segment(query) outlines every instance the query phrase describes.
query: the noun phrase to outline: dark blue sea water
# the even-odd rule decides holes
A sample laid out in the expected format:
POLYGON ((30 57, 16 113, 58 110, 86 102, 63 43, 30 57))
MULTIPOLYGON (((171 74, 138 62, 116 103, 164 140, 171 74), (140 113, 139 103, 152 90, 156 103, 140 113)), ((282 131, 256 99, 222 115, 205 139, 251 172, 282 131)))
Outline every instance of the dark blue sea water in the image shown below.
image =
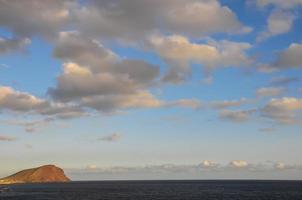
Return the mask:
POLYGON ((102 181, 100 182, 74 182, 63 184, 36 184, 16 185, 10 186, 12 192, 0 194, 0 200, 302 200, 302 182, 296 181, 102 181))

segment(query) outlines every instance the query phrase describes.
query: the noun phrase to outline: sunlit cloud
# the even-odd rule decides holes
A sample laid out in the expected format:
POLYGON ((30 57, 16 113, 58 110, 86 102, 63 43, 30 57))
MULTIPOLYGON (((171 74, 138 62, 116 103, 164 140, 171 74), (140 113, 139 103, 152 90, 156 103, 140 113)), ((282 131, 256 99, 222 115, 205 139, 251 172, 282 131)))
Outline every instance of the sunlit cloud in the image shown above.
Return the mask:
POLYGON ((4 135, 0 135, 0 141, 6 141, 9 142, 14 141, 17 139, 14 137, 4 135))

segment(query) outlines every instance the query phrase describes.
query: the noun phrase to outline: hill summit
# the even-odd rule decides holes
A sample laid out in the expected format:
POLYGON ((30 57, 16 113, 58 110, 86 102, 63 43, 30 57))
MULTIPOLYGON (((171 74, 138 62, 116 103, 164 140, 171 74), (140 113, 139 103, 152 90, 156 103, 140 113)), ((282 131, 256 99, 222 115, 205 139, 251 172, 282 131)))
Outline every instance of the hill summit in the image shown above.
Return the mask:
POLYGON ((45 165, 40 167, 29 169, 23 170, 12 175, 4 178, 0 179, 0 184, 6 184, 25 183, 39 183, 60 182, 67 182, 71 180, 65 175, 63 170, 60 168, 54 165, 45 165))

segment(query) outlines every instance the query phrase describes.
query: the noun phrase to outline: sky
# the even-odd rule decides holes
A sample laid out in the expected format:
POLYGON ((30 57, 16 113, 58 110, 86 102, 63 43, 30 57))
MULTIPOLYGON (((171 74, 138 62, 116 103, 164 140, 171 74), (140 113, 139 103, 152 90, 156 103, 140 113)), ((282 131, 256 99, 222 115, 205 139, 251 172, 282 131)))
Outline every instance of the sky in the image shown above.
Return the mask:
POLYGON ((302 179, 301 136, 302 114, 302 0, 296 0, 138 0, 29 0, 25 1, 11 0, 0 0, 0 176, 5 176, 22 169, 48 164, 54 164, 64 169, 73 180, 167 179, 302 179))

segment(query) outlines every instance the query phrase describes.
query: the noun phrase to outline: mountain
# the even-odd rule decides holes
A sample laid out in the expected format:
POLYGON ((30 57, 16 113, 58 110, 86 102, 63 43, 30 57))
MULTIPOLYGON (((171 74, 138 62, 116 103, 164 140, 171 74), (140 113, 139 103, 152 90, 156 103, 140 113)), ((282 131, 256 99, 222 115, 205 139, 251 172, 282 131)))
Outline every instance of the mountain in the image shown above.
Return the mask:
POLYGON ((23 170, 5 178, 0 179, 0 184, 5 184, 26 183, 36 183, 63 182, 67 182, 71 180, 65 175, 63 170, 61 168, 57 167, 54 165, 45 165, 40 167, 29 169, 23 170))

